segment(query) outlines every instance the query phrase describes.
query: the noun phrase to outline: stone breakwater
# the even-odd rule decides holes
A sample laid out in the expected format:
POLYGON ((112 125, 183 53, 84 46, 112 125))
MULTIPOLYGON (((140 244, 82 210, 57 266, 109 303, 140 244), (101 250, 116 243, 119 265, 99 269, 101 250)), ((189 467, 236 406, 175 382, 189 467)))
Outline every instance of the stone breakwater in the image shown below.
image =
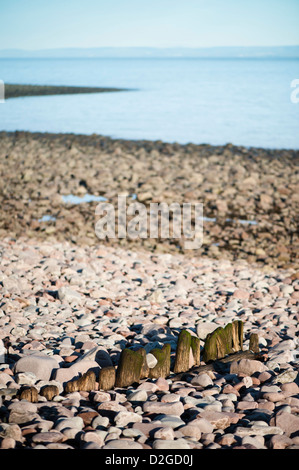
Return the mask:
POLYGON ((79 246, 64 242, 20 238, 16 241, 7 237, 0 242, 1 258, 0 287, 0 448, 97 449, 219 449, 233 448, 238 449, 293 449, 299 446, 298 315, 299 275, 295 268, 261 270, 244 260, 189 258, 180 254, 139 252, 105 245, 79 246), (185 330, 199 338, 202 350, 208 333, 237 320, 242 321, 244 326, 243 350, 248 349, 250 335, 257 332, 263 361, 246 359, 231 362, 223 372, 207 370, 199 374, 189 372, 179 381, 173 377, 144 379, 137 384, 105 390, 100 389, 98 378, 100 371, 107 367, 117 367, 123 348, 136 349, 144 347, 149 368, 156 366, 151 350, 170 344, 172 369, 180 331, 185 330), (92 371, 96 379, 88 390, 65 391, 65 383, 92 371))
POLYGON ((134 199, 147 205, 148 211, 150 202, 202 203, 204 211, 204 238, 202 247, 196 251, 184 250, 183 239, 126 239, 107 240, 107 244, 116 245, 158 253, 162 252, 183 253, 187 256, 205 256, 216 259, 225 258, 230 260, 243 259, 261 266, 287 268, 291 266, 299 270, 298 215, 299 200, 298 189, 298 151, 286 150, 269 150, 231 146, 189 145, 170 144, 159 142, 115 140, 95 135, 89 136, 44 134, 21 132, 10 133, 0 132, 0 200, 1 204, 0 237, 10 236, 15 237, 25 236, 47 240, 67 241, 87 246, 97 245, 98 241, 95 231, 97 201, 82 204, 66 203, 63 197, 101 196, 116 206, 118 194, 127 195, 129 201, 134 199))

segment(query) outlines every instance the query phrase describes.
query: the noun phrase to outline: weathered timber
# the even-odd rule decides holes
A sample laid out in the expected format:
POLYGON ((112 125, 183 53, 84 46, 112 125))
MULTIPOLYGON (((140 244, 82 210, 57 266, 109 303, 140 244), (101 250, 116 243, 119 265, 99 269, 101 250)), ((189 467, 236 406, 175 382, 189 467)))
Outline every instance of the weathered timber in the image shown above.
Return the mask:
POLYGON ((249 349, 256 353, 260 352, 259 351, 259 341, 258 334, 254 333, 253 332, 250 336, 249 343, 249 349))
POLYGON ((229 354, 242 350, 243 346, 243 322, 238 320, 228 324, 223 328, 219 327, 211 333, 207 335, 204 346, 202 356, 204 362, 214 361, 222 358, 229 354))
POLYGON ((117 366, 115 385, 117 387, 125 387, 130 385, 140 380, 141 372, 144 359, 143 355, 136 351, 131 350, 126 348, 127 349, 122 350, 119 361, 118 368, 117 366))
POLYGON ((199 365, 200 363, 200 340, 199 338, 195 336, 191 336, 191 347, 195 365, 199 365))
POLYGON ((27 386, 29 387, 24 387, 20 390, 19 397, 20 400, 26 400, 30 402, 38 402, 38 392, 36 388, 32 386, 32 387, 27 386))
POLYGON ((189 362, 191 343, 191 334, 186 330, 182 330, 179 335, 177 343, 176 355, 175 357, 174 372, 177 373, 184 372, 188 370, 189 368, 189 362))
POLYGON ((99 390, 104 390, 104 391, 113 389, 115 385, 116 375, 115 367, 113 366, 109 366, 101 369, 99 373, 99 390))
POLYGON ((64 389, 65 393, 69 393, 77 391, 88 391, 95 390, 96 386, 96 377, 95 373, 91 370, 89 370, 77 379, 67 382, 64 389))
POLYGON ((140 377, 141 379, 146 378, 149 376, 149 369, 146 358, 146 352, 144 348, 140 348, 136 351, 143 356, 143 362, 141 370, 140 377))
POLYGON ((40 395, 46 397, 47 400, 50 401, 56 396, 59 395, 59 390, 57 386, 55 385, 47 385, 43 387, 42 387, 40 391, 40 395))
POLYGON ((169 376, 170 374, 170 356, 171 348, 170 344, 166 344, 161 348, 163 349, 158 349, 158 348, 151 350, 151 354, 153 354, 157 360, 158 361, 155 367, 150 369, 149 370, 149 378, 157 378, 161 377, 164 378, 169 376))

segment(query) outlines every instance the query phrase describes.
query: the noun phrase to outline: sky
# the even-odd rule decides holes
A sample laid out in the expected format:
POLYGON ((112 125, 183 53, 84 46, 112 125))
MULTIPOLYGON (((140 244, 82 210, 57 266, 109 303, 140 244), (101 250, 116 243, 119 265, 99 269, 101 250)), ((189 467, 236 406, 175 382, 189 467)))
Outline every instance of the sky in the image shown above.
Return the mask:
POLYGON ((191 47, 244 46, 272 46, 299 45, 299 0, 86 0, 0 0, 0 49, 29 49, 33 50, 72 47, 191 47))

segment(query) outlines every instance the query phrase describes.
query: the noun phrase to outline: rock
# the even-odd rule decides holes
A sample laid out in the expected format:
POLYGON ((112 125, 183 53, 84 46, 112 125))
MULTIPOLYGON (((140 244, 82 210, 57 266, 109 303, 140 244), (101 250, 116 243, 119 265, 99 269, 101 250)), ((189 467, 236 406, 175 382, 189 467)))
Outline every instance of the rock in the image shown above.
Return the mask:
POLYGON ((239 361, 233 361, 230 366, 230 374, 243 374, 249 376, 250 376, 258 372, 262 372, 267 370, 266 366, 262 363, 260 361, 248 359, 242 359, 239 361))
POLYGON ((155 384, 157 388, 157 390, 162 391, 168 391, 169 389, 169 384, 165 378, 161 377, 159 377, 156 382, 155 384))
POLYGON ((142 390, 137 390, 134 392, 130 393, 128 397, 127 396, 128 401, 133 402, 144 402, 147 400, 148 396, 148 394, 146 390, 144 390, 140 389, 142 390))
POLYGON ((208 334, 209 334, 216 330, 217 326, 218 327, 216 323, 210 322, 199 322, 198 324, 197 322, 196 331, 197 335, 201 340, 205 340, 208 334))
POLYGON ((193 438, 197 440, 200 440, 201 436, 201 432, 199 428, 200 427, 195 426, 191 424, 187 424, 187 425, 180 427, 179 430, 184 436, 193 438))
POLYGON ((269 445, 270 449, 284 449, 292 445, 293 443, 292 439, 291 439, 287 436, 283 435, 279 435, 275 434, 277 435, 272 435, 269 441, 269 445))
POLYGON ((24 440, 21 429, 17 424, 13 424, 1 423, 0 426, 0 437, 3 438, 12 438, 15 442, 19 442, 23 443, 24 440))
POLYGON ((150 353, 149 352, 146 356, 146 361, 149 368, 154 368, 157 364, 158 361, 154 355, 150 353))
POLYGON ((166 427, 163 427, 154 432, 153 438, 156 439, 169 440, 173 440, 175 437, 175 435, 172 427, 164 426, 166 427))
POLYGON ((171 415, 158 415, 155 419, 154 421, 158 420, 159 421, 160 421, 163 426, 171 427, 171 428, 175 429, 183 425, 185 425, 185 423, 182 419, 177 416, 171 415))
POLYGON ((75 428, 77 432, 83 429, 84 425, 84 420, 80 417, 77 416, 68 418, 64 417, 58 418, 58 419, 55 423, 55 430, 58 431, 62 431, 68 428, 72 428, 71 429, 75 428))
POLYGON ((6 349, 2 340, 1 338, 0 341, 0 364, 2 363, 6 363, 6 349))
POLYGON ((142 422, 142 416, 136 413, 127 411, 122 411, 118 413, 117 414, 114 419, 116 426, 120 426, 123 427, 129 424, 129 423, 142 422))
POLYGON ((280 427, 264 425, 259 425, 255 424, 248 428, 242 427, 237 427, 234 432, 236 436, 265 436, 277 434, 283 434, 283 432, 281 428, 280 427))
POLYGON ((184 449, 190 449, 190 447, 188 443, 183 439, 167 440, 158 439, 153 442, 153 449, 158 450, 167 449, 171 450, 184 449))
POLYGON ((235 424, 245 415, 236 413, 230 412, 205 411, 205 410, 199 413, 200 417, 205 419, 211 423, 215 428, 220 429, 225 429, 231 424, 235 424))
POLYGON ((143 445, 139 443, 128 439, 119 439, 115 440, 115 439, 108 442, 103 447, 103 449, 124 449, 128 450, 139 449, 143 449, 143 445))
POLYGON ((48 432, 43 432, 35 434, 32 437, 32 441, 35 443, 52 443, 61 442, 64 438, 63 434, 57 431, 50 431, 48 432))
POLYGON ((213 383, 213 382, 209 375, 207 373, 203 373, 196 376, 191 380, 191 384, 194 385, 203 387, 204 388, 214 384, 213 383))
POLYGON ((273 379, 272 383, 275 384, 280 383, 282 384, 291 382, 295 381, 298 375, 298 372, 295 370, 287 370, 279 374, 273 379))
POLYGON ((295 414, 286 413, 282 412, 284 413, 279 414, 274 418, 275 422, 275 425, 279 427, 282 431, 280 434, 285 433, 287 437, 292 437, 292 434, 298 432, 299 428, 299 416, 293 415, 295 414))
POLYGON ((59 365, 57 360, 44 354, 40 352, 38 353, 30 354, 29 356, 25 356, 19 359, 16 363, 14 367, 14 373, 26 372, 30 372, 35 374, 36 378, 40 380, 50 380, 52 374, 55 370, 59 369, 59 365))
POLYGON ((189 422, 188 425, 197 427, 198 428, 199 428, 202 434, 211 433, 212 433, 215 427, 215 425, 207 419, 199 417, 195 417, 197 418, 189 422))
POLYGON ((169 403, 155 402, 150 402, 148 401, 143 404, 143 412, 162 414, 172 415, 179 416, 184 413, 184 407, 182 403, 180 402, 169 403))
POLYGON ((82 304, 82 299, 81 294, 68 287, 62 286, 64 287, 59 288, 58 291, 58 297, 61 302, 66 303, 82 304))

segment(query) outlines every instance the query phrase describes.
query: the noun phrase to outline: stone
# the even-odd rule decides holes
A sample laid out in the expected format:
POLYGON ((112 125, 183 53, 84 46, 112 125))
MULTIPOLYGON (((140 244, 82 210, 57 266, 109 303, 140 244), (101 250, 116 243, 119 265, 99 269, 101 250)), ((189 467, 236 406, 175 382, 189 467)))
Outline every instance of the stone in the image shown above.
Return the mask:
POLYGON ((57 431, 51 431, 47 432, 43 432, 35 434, 32 437, 32 441, 35 443, 52 443, 61 442, 64 438, 63 434, 61 432, 57 431))
POLYGON ((209 386, 213 385, 213 382, 209 375, 206 373, 202 373, 192 378, 191 383, 193 385, 200 386, 204 388, 209 386))
POLYGON ((200 430, 202 434, 211 433, 212 433, 215 427, 209 420, 197 416, 196 418, 191 421, 189 421, 188 425, 198 427, 200 430))
POLYGON ((82 298, 81 294, 68 287, 62 286, 64 287, 59 288, 58 291, 58 297, 60 301, 64 303, 68 303, 81 304, 82 302, 82 298))
POLYGON ((60 367, 56 359, 46 355, 40 352, 21 357, 17 362, 14 367, 14 373, 26 372, 30 372, 35 374, 36 378, 40 380, 50 380, 52 373, 60 367))
POLYGON ((115 425, 123 427, 128 425, 129 423, 142 422, 142 416, 134 412, 124 411, 118 412, 114 419, 115 425))
POLYGON ((269 441, 269 448, 272 449, 283 449, 287 448, 293 444, 293 443, 292 439, 287 436, 283 435, 281 435, 275 434, 277 435, 272 435, 269 441))
POLYGON ((170 415, 180 416, 184 411, 184 407, 182 403, 180 402, 169 403, 155 402, 150 402, 148 401, 143 404, 143 411, 149 413, 165 414, 170 415))
POLYGON ((209 421, 215 428, 220 429, 225 429, 231 424, 235 424, 245 415, 231 412, 227 412, 209 411, 204 410, 199 413, 199 416, 209 421))
POLYGON ((167 449, 171 450, 184 449, 190 449, 190 445, 183 439, 168 440, 160 439, 156 439, 153 443, 153 449, 158 450, 167 449))
POLYGON ((124 449, 128 450, 139 449, 143 449, 143 445, 139 443, 128 439, 113 439, 106 443, 102 448, 103 449, 124 449))
POLYGON ((172 427, 164 426, 166 427, 163 427, 154 432, 153 438, 156 439, 169 440, 173 440, 175 437, 175 435, 172 427))
POLYGON ((141 390, 137 390, 129 394, 127 398, 129 402, 144 402, 147 400, 148 396, 148 394, 146 390, 140 389, 141 390))
POLYGON ((230 366, 230 374, 243 374, 249 376, 250 376, 258 372, 262 372, 266 370, 267 370, 265 365, 261 362, 256 360, 246 359, 242 359, 239 361, 233 361, 230 366))
POLYGON ((197 440, 200 440, 201 436, 201 432, 200 428, 191 424, 187 424, 187 425, 180 427, 179 430, 184 436, 193 438, 197 440))
POLYGON ((299 428, 299 416, 293 414, 283 412, 283 413, 279 414, 278 413, 274 419, 275 421, 275 425, 279 427, 282 431, 281 433, 285 433, 287 437, 292 437, 293 433, 294 433, 298 432, 299 428))
POLYGON ((156 366, 158 361, 154 355, 150 353, 149 352, 146 356, 147 367, 152 368, 156 366))
POLYGON ((73 417, 69 417, 69 418, 64 417, 58 418, 58 419, 55 423, 55 430, 63 432, 64 430, 69 428, 74 429, 72 428, 76 429, 76 432, 82 430, 84 426, 84 422, 82 418, 77 416, 73 417))

